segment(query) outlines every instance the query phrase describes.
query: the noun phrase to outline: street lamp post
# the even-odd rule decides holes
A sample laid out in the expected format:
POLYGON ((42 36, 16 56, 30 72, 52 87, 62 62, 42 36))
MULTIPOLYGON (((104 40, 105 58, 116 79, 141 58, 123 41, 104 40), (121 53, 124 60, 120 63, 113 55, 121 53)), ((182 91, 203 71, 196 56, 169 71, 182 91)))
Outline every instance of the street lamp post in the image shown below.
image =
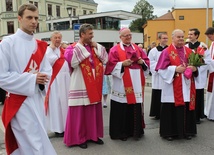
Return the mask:
POLYGON ((67 11, 70 19, 70 29, 72 29, 72 7, 67 7, 67 11))

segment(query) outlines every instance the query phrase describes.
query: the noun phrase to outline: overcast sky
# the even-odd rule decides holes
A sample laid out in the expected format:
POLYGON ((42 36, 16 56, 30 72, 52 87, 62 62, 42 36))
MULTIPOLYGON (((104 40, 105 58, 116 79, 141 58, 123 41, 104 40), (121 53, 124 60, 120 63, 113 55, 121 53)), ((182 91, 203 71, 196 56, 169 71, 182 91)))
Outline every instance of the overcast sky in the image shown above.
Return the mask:
MULTIPOLYGON (((169 9, 170 11, 172 7, 179 8, 206 8, 207 6, 207 0, 147 0, 148 3, 154 7, 154 15, 157 15, 158 17, 168 12, 169 9)), ((122 10, 131 12, 136 4, 139 0, 94 0, 98 5, 97 12, 102 12, 118 10, 122 10)), ((209 7, 212 8, 214 7, 214 0, 209 0, 209 7)), ((128 22, 124 22, 121 24, 125 24, 128 22)), ((214 14, 213 17, 214 19, 214 14)))

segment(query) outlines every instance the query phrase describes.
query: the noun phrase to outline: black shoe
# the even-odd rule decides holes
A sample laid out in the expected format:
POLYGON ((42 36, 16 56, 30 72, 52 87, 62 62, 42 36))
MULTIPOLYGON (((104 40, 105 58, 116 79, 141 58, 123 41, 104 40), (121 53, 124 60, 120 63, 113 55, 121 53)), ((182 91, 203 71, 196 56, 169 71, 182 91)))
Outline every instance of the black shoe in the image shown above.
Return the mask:
POLYGON ((102 141, 99 137, 97 141, 90 140, 93 142, 97 144, 102 145, 104 144, 103 139, 102 141))
POLYGON ((103 108, 107 108, 107 105, 104 105, 103 108))
POLYGON ((159 116, 155 116, 154 118, 155 120, 159 120, 161 118, 159 116))
POLYGON ((64 137, 64 132, 61 133, 55 132, 55 137, 64 137))
POLYGON ((196 124, 200 124, 202 122, 200 120, 196 120, 196 124))
POLYGON ((120 138, 121 141, 127 141, 127 140, 126 136, 125 138, 120 138))
POLYGON ((174 140, 173 137, 170 136, 165 138, 169 141, 173 141, 174 140))
POLYGON ((86 142, 79 145, 78 146, 83 149, 86 149, 87 147, 87 143, 86 142))
POLYGON ((191 140, 192 138, 192 136, 188 135, 189 136, 185 136, 185 137, 187 140, 191 140))

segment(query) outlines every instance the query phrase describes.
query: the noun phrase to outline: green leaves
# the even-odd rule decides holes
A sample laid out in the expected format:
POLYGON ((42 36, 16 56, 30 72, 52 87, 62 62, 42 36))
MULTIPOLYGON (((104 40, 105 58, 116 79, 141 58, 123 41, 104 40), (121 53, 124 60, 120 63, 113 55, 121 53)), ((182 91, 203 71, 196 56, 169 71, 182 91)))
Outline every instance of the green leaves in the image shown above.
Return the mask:
POLYGON ((204 62, 203 55, 197 54, 199 53, 194 53, 192 52, 189 56, 188 61, 189 65, 197 67, 204 65, 206 65, 204 62))
POLYGON ((155 8, 151 5, 145 0, 139 0, 134 7, 133 11, 132 12, 136 14, 142 15, 142 18, 134 20, 131 22, 129 28, 132 30, 130 31, 137 32, 143 32, 143 28, 141 27, 147 22, 145 21, 153 19, 157 17, 158 16, 152 14, 155 12, 153 11, 154 9, 155 8))

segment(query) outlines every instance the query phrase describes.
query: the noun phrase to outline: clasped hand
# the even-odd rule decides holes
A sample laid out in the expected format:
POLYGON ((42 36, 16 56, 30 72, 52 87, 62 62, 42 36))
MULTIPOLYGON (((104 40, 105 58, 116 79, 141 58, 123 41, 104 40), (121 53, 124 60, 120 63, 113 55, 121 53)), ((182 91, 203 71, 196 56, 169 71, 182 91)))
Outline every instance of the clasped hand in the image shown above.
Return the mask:
POLYGON ((44 85, 48 83, 49 79, 47 75, 43 73, 38 72, 36 78, 36 84, 40 84, 44 85))
MULTIPOLYGON (((127 59, 123 61, 122 66, 126 67, 127 66, 131 66, 132 65, 134 61, 130 59, 127 59)), ((144 62, 145 61, 141 58, 139 58, 137 62, 138 64, 142 65, 144 62)))
POLYGON ((187 69, 185 68, 190 68, 192 71, 193 72, 197 71, 197 68, 194 66, 187 66, 182 64, 182 65, 177 66, 175 71, 178 73, 182 73, 187 69))

